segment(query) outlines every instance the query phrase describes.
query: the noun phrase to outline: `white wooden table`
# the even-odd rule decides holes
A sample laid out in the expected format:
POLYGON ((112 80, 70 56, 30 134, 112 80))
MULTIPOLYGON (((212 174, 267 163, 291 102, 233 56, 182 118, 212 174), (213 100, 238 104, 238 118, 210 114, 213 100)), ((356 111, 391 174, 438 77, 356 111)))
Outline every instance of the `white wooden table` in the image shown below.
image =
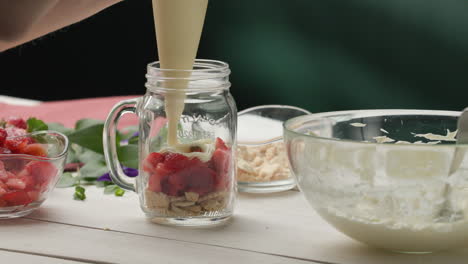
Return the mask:
POLYGON ((171 263, 314 263, 337 264, 432 264, 440 263, 455 264, 468 264, 468 249, 424 255, 407 255, 375 250, 355 242, 336 231, 319 217, 307 203, 300 192, 294 191, 263 195, 239 194, 235 215, 230 223, 222 227, 198 229, 192 228, 178 228, 156 225, 146 220, 139 207, 137 194, 127 192, 123 198, 103 194, 103 189, 88 187, 86 201, 73 201, 73 189, 56 189, 40 209, 25 218, 0 221, 0 263, 25 263, 29 264, 44 263, 171 263))

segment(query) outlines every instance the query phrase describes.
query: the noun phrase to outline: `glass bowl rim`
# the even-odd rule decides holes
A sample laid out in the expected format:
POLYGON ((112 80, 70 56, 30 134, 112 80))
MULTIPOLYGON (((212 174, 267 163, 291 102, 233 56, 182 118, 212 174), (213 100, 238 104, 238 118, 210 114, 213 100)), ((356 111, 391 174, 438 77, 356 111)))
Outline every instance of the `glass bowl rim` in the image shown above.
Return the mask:
MULTIPOLYGON (((252 111, 261 109, 274 108, 279 109, 277 108, 286 109, 290 109, 302 112, 307 115, 313 114, 309 111, 305 109, 298 107, 289 105, 269 104, 267 105, 260 105, 252 107, 247 108, 239 112, 238 111, 237 117, 244 115, 252 111)), ((283 141, 283 135, 281 135, 281 136, 261 141, 251 142, 241 141, 237 141, 237 145, 240 146, 254 147, 258 146, 262 146, 279 142, 283 141)), ((284 126, 285 120, 282 125, 284 126)))
POLYGON ((68 152, 69 144, 69 140, 67 136, 60 132, 52 130, 40 130, 42 131, 37 131, 28 133, 24 135, 11 137, 8 137, 8 139, 15 138, 19 138, 43 134, 56 134, 60 136, 60 137, 64 139, 64 147, 62 151, 57 155, 53 157, 43 157, 35 156, 27 154, 0 154, 0 158, 11 158, 26 159, 30 160, 47 161, 53 161, 62 159, 67 153, 68 152))
POLYGON ((399 148, 406 147, 431 148, 440 148, 444 147, 453 148, 456 146, 468 147, 468 144, 424 144, 391 144, 372 142, 368 142, 345 139, 341 139, 312 135, 298 132, 293 130, 292 126, 295 125, 301 124, 307 121, 317 120, 334 116, 354 114, 368 114, 368 117, 399 115, 429 115, 459 117, 462 112, 443 110, 429 110, 407 109, 370 109, 368 110, 365 109, 361 110, 353 110, 337 111, 316 113, 295 117, 288 120, 283 123, 283 128, 284 134, 289 133, 298 136, 309 138, 316 140, 321 140, 331 142, 338 142, 356 144, 371 146, 380 146, 384 145, 387 147, 395 147, 399 148))

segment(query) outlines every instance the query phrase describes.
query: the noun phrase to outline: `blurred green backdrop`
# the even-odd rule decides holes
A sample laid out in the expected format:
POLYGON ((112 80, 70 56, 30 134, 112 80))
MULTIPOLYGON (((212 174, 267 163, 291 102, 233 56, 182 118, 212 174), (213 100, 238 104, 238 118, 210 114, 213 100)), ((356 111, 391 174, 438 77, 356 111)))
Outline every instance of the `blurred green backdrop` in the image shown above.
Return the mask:
POLYGON ((211 1, 204 45, 213 47, 215 56, 229 61, 233 67, 234 93, 249 96, 240 96, 250 105, 255 104, 259 98, 266 103, 280 103, 297 105, 315 112, 344 109, 381 108, 461 109, 468 105, 468 0, 398 0, 386 1, 364 0, 290 0, 286 1, 272 0, 250 1, 211 1))
MULTIPOLYGON (((461 109, 468 105, 468 0, 395 0, 387 1, 365 0, 271 0, 233 1, 211 0, 198 58, 222 59, 230 64, 232 69, 232 90, 240 109, 258 104, 288 104, 302 107, 314 112, 350 109, 388 108, 461 109)), ((156 54, 151 6, 150 0, 127 0, 90 19, 25 47, 0 54, 0 69, 6 84, 1 91, 14 96, 29 89, 28 94, 39 99, 48 100, 110 95, 143 93, 145 64, 156 59, 156 54), (37 76, 34 83, 42 82, 43 92, 31 91, 27 82, 17 83, 22 76, 37 76), (68 92, 59 93, 64 80, 74 79, 68 92), (41 69, 26 69, 24 65, 41 60, 41 69), (110 64, 119 65, 118 69, 108 69, 110 64)))

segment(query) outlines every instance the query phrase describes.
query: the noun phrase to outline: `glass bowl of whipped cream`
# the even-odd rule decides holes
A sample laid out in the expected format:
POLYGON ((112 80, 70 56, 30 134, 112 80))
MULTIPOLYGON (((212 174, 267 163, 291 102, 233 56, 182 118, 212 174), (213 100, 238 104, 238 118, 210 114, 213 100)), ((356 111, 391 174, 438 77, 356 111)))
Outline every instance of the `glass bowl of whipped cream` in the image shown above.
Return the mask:
POLYGON ((292 170, 300 189, 314 209, 330 224, 349 237, 374 247, 405 253, 426 253, 468 246, 468 152, 468 145, 456 144, 458 112, 421 110, 358 110, 312 114, 291 119, 284 123, 284 139, 292 170))
POLYGON ((239 192, 262 193, 280 192, 291 189, 296 186, 294 179, 290 172, 289 164, 283 142, 283 122, 294 117, 310 114, 308 111, 297 107, 284 105, 262 105, 246 109, 238 113, 238 126, 237 137, 238 141, 237 156, 237 184, 239 192))

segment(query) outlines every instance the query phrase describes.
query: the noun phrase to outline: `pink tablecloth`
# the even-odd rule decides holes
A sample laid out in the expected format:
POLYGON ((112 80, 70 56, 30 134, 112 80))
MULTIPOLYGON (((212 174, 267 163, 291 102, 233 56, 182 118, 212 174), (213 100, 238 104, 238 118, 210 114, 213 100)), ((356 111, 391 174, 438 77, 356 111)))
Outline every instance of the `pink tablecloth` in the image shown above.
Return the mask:
MULTIPOLYGON (((46 122, 58 122, 68 127, 74 127, 75 121, 86 118, 105 120, 113 105, 122 100, 138 97, 138 95, 132 96, 125 96, 109 97, 86 99, 60 101, 46 102, 36 106, 19 106, 0 103, 0 117, 17 116, 25 118, 34 117, 44 120, 46 122)), ((133 115, 126 115, 121 121, 119 127, 123 127, 137 124, 137 118, 133 115)))

